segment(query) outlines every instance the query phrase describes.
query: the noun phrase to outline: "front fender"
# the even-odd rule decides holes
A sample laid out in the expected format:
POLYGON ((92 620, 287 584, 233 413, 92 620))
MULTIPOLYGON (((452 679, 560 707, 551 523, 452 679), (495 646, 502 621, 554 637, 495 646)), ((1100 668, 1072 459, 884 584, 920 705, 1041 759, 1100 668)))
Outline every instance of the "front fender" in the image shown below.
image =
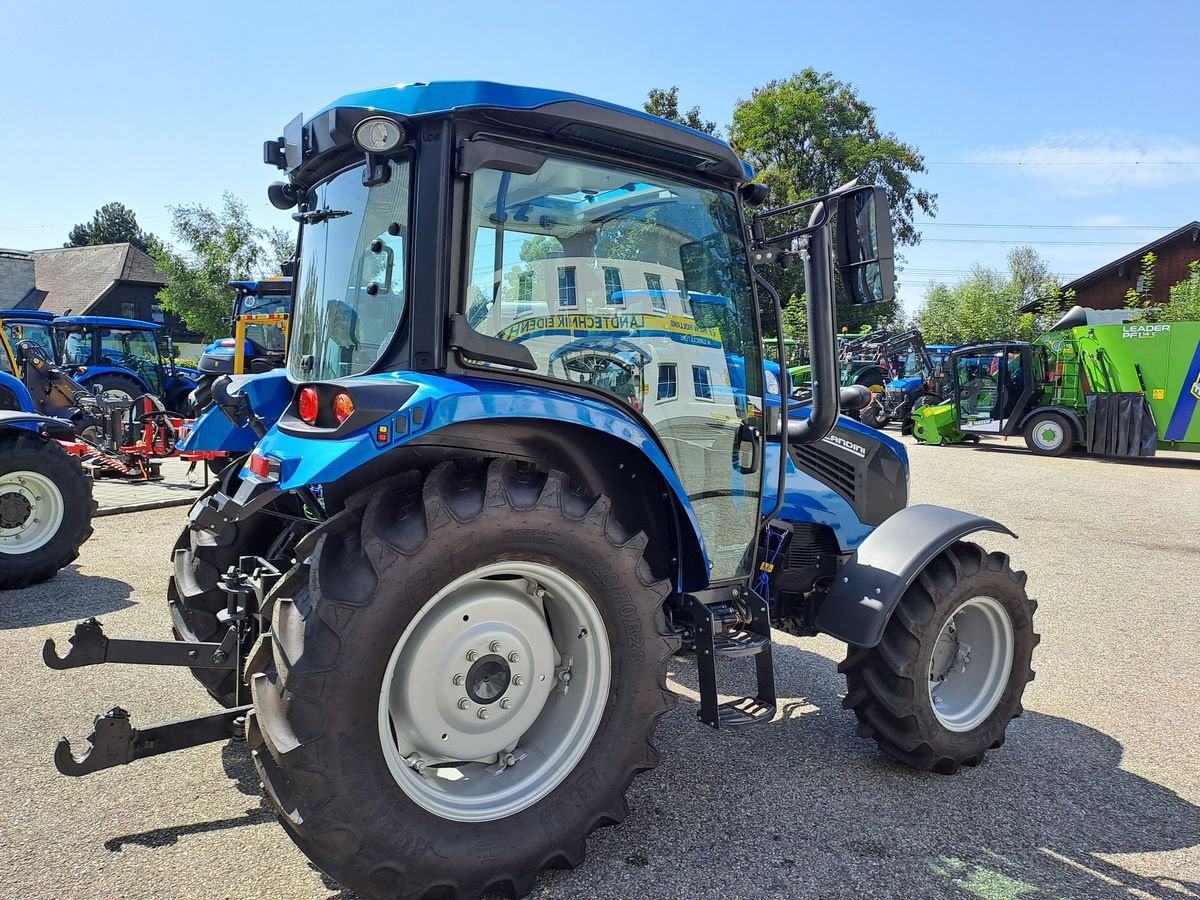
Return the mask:
POLYGON ((0 429, 15 428, 39 433, 44 432, 55 439, 70 440, 75 438, 75 430, 73 425, 70 421, 43 415, 35 412, 10 410, 0 410, 0 429))
MULTIPOLYGON (((525 421, 530 429, 547 420, 607 434, 634 447, 655 467, 677 504, 681 527, 689 533, 683 543, 693 546, 707 559, 697 515, 672 465, 657 442, 639 423, 610 404, 549 388, 534 388, 500 381, 405 372, 354 378, 348 385, 390 386, 395 390, 396 410, 335 439, 315 431, 286 433, 275 425, 259 444, 257 454, 279 460, 279 486, 286 491, 314 484, 332 484, 389 452, 446 429, 469 422, 525 421)), ((247 466, 242 472, 243 479, 252 477, 247 466)), ((580 443, 580 453, 587 451, 586 443, 580 443)))
POLYGON ((926 565, 955 542, 970 534, 981 531, 994 531, 1017 537, 1008 528, 990 519, 956 510, 930 505, 915 505, 894 514, 867 537, 837 575, 834 585, 820 607, 816 620, 817 629, 856 647, 875 647, 882 638, 885 627, 902 596, 926 565))
MULTIPOLYGON (((197 418, 188 433, 177 447, 182 451, 223 451, 238 455, 253 449, 258 439, 249 426, 235 427, 219 408, 213 404, 197 418)), ((287 379, 286 370, 281 369, 266 373, 231 377, 230 393, 241 391, 247 395, 256 414, 270 427, 276 423, 291 400, 293 387, 287 379)))

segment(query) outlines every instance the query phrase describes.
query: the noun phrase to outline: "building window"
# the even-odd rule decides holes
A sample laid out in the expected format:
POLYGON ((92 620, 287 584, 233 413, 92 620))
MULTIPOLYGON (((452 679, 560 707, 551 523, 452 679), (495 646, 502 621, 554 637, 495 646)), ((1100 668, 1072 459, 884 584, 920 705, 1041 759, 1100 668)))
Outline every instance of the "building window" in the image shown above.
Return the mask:
POLYGON ((159 304, 153 303, 150 308, 151 316, 151 321, 161 324, 165 324, 165 316, 159 304))
POLYGON ((567 266, 557 268, 558 276, 559 305, 563 307, 576 307, 577 303, 576 283, 575 274, 576 270, 574 266, 567 266))
POLYGON ((692 366, 694 392, 697 399, 712 401, 713 397, 710 376, 710 369, 706 366, 692 366))
POLYGON ((611 267, 605 266, 603 270, 605 286, 605 293, 606 303, 613 305, 623 305, 624 301, 622 296, 618 296, 622 291, 622 283, 619 269, 615 267, 611 267))
POLYGON ((648 291, 650 292, 651 305, 653 310, 664 314, 667 310, 666 298, 663 293, 661 276, 657 274, 646 272, 644 275, 648 291))
POLYGON ((518 278, 518 302, 524 304, 532 303, 534 275, 532 271, 520 272, 518 278))
POLYGON ((687 299, 687 292, 684 280, 680 279, 675 280, 676 287, 681 299, 687 299))
POLYGON ((129 319, 137 319, 135 302, 128 301, 120 302, 120 316, 129 319))
POLYGON ((677 366, 673 363, 663 363, 659 368, 657 390, 657 400, 662 401, 674 399, 677 395, 677 366))

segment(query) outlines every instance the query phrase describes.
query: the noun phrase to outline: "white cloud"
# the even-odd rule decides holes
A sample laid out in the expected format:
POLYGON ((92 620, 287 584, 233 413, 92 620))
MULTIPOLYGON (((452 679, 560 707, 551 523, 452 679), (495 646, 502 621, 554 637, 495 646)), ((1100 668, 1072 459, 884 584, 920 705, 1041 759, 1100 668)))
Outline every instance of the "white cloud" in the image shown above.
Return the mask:
POLYGON ((1069 196, 1093 196, 1200 181, 1200 145, 1172 137, 1140 134, 1135 132, 1090 130, 1049 134, 1023 147, 1003 148, 981 148, 967 153, 968 162, 989 164, 1032 180, 1058 194, 1069 196))

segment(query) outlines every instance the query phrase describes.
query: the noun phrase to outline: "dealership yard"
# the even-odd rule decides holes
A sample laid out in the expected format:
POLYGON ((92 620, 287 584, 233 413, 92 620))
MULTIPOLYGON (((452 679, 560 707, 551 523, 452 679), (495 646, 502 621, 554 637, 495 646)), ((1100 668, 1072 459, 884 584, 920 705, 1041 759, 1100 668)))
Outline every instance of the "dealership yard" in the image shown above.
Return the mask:
MULTIPOLYGON (((949 777, 916 773, 889 763, 854 733, 853 716, 839 708, 844 685, 835 668, 840 644, 778 635, 776 658, 782 705, 776 722, 744 732, 712 734, 695 719, 696 672, 688 658, 675 659, 671 678, 681 700, 659 729, 662 766, 634 781, 626 824, 594 835, 582 869, 543 874, 534 897, 1113 897, 1200 898, 1200 460, 1173 453, 1139 465, 1085 458, 1040 459, 1014 447, 920 447, 910 444, 913 501, 944 504, 995 517, 1021 535, 1019 541, 988 534, 983 543, 1010 552, 1041 604, 1036 621, 1043 636, 1023 716, 1011 725, 1008 743, 978 768, 949 777)), ((242 744, 211 745, 74 780, 57 775, 50 755, 61 732, 82 748, 92 715, 119 703, 142 725, 212 709, 209 699, 184 670, 114 666, 51 672, 39 660, 44 638, 66 639, 75 620, 98 615, 111 635, 166 636, 164 600, 169 554, 187 510, 171 508, 100 517, 78 563, 43 586, 0 594, 0 735, 0 895, 13 898, 222 897, 350 897, 309 865, 273 819, 242 744)))

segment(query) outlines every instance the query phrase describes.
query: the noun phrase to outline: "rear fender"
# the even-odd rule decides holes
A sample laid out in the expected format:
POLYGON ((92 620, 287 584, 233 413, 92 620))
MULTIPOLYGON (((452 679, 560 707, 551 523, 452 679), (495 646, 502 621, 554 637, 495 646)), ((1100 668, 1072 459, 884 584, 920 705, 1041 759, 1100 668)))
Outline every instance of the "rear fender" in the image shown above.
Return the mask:
MULTIPOLYGON (((201 414, 178 446, 180 451, 222 451, 240 455, 253 449, 258 439, 249 426, 235 427, 221 410, 213 405, 201 414)), ((256 414, 270 427, 279 419, 292 397, 293 387, 287 380, 286 370, 280 370, 254 375, 231 376, 230 392, 240 391, 247 395, 256 414)))
POLYGON ((838 573, 834 585, 820 607, 816 620, 817 629, 857 647, 874 647, 879 643, 889 620, 904 593, 928 564, 956 541, 979 531, 994 531, 1017 537, 1008 528, 990 519, 951 509, 929 505, 915 505, 894 514, 868 536, 838 573))
POLYGON ((0 430, 14 428, 40 433, 44 432, 55 439, 72 440, 75 436, 74 427, 70 421, 43 415, 35 412, 7 410, 0 410, 0 430))
MULTIPOLYGON (((150 387, 142 376, 132 370, 117 366, 101 365, 87 365, 85 374, 72 376, 78 383, 89 388, 98 379, 106 375, 114 374, 129 378, 138 383, 140 389, 145 393, 150 393, 150 387)), ((71 367, 67 366, 65 370, 69 372, 71 367)))
MULTIPOLYGON (((696 514, 667 456, 643 426, 614 405, 549 388, 537 390, 501 381, 418 374, 406 372, 354 378, 342 383, 367 389, 376 404, 382 387, 392 385, 396 410, 336 438, 298 429, 289 412, 283 424, 291 434, 276 426, 260 442, 257 453, 279 461, 279 487, 285 491, 318 484, 327 496, 337 496, 397 471, 466 451, 486 455, 519 455, 578 474, 598 489, 605 490, 608 470, 626 471, 614 460, 623 459, 643 473, 641 482, 625 483, 622 490, 638 489, 651 477, 655 496, 667 500, 673 508, 678 549, 676 568, 686 589, 698 589, 708 583, 706 555, 696 514)), ((254 478, 247 467, 241 472, 244 479, 254 478)))

